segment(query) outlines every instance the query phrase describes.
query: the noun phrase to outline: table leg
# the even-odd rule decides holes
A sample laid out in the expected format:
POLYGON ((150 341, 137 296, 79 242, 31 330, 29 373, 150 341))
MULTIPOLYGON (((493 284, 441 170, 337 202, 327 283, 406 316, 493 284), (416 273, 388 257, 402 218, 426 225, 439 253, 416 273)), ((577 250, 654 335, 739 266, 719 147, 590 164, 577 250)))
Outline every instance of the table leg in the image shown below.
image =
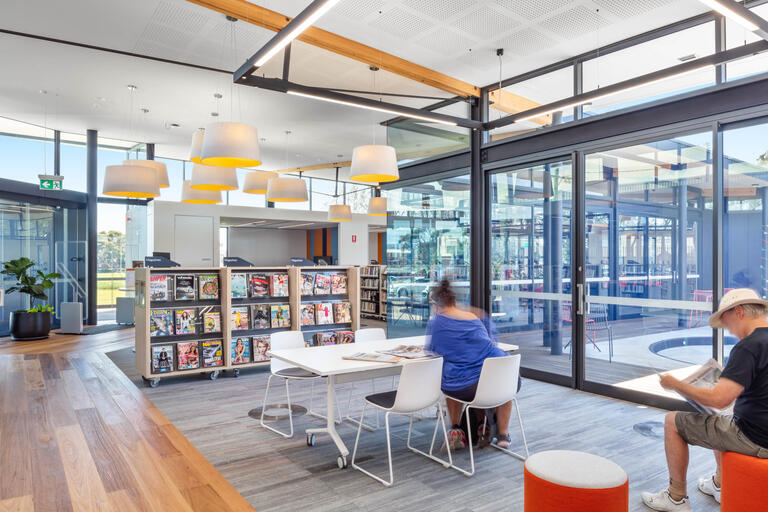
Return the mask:
POLYGON ((306 430, 307 437, 319 433, 327 433, 335 443, 340 453, 338 464, 341 468, 347 468, 347 457, 350 453, 337 431, 335 420, 336 413, 335 409, 336 405, 335 392, 335 376, 331 375, 327 377, 327 407, 326 428, 315 428, 306 430))

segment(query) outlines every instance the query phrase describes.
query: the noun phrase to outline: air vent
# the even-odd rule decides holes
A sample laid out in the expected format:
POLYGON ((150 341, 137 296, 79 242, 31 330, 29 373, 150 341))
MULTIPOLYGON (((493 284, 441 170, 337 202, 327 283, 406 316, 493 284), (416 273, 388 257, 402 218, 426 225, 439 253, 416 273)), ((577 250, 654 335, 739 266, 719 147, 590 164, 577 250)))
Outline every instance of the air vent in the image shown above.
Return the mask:
POLYGON ((678 58, 678 59, 680 62, 684 62, 692 60, 698 57, 697 56, 694 52, 694 54, 689 54, 678 58))

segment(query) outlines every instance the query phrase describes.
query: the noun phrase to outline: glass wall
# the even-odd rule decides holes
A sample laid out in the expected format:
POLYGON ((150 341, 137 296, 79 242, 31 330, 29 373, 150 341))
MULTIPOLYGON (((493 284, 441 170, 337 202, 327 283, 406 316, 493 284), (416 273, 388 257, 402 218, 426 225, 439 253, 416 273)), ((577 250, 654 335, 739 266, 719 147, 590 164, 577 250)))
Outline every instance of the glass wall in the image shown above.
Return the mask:
POLYGON ((0 174, 2 178, 37 184, 39 183, 38 174, 54 174, 53 157, 54 153, 53 142, 53 131, 35 127, 41 135, 45 134, 46 138, 32 138, 7 134, 0 134, 0 174))
POLYGON ((470 227, 470 188, 468 175, 388 190, 382 190, 382 195, 388 198, 388 209, 386 241, 386 263, 388 267, 388 336, 397 337, 424 334, 430 314, 429 291, 440 279, 447 278, 452 281, 460 302, 467 304, 469 299, 470 227))

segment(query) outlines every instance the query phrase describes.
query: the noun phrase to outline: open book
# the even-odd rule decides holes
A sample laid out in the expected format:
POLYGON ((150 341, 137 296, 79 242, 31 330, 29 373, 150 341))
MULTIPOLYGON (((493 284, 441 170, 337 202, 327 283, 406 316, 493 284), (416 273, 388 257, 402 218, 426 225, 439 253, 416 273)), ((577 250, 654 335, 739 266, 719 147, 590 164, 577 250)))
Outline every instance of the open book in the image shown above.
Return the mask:
POLYGON ((342 359, 349 360, 365 361, 369 362, 388 363, 395 363, 399 362, 403 358, 386 354, 376 353, 369 353, 359 352, 348 355, 342 357, 342 359))
MULTIPOLYGON (((710 359, 699 368, 681 381, 697 387, 710 389, 714 388, 719 380, 723 370, 722 365, 714 359, 710 359)), ((710 415, 728 415, 733 414, 733 403, 724 409, 717 409, 713 407, 704 405, 680 393, 679 394, 698 411, 710 415)))
POLYGON ((399 345, 391 349, 383 350, 378 350, 377 353, 386 354, 408 359, 429 358, 438 357, 438 354, 424 349, 424 346, 420 345, 399 345))

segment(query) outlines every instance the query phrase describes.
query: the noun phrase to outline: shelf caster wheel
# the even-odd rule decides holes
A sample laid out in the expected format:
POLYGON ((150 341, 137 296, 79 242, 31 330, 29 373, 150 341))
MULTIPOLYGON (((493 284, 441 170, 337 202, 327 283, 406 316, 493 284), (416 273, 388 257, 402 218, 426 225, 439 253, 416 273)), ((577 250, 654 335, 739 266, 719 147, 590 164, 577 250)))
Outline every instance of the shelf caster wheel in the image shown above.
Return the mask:
POLYGON ((240 374, 240 370, 238 369, 234 369, 233 372, 233 377, 238 378, 240 374))
POLYGON ((346 456, 341 455, 337 457, 337 464, 340 470, 341 469, 346 469, 348 466, 348 462, 346 456))
POLYGON ((313 447, 314 447, 316 443, 316 439, 315 434, 308 434, 306 440, 308 446, 313 447))
POLYGON ((159 385, 160 379, 158 378, 151 378, 151 379, 144 377, 142 377, 142 378, 144 382, 148 387, 155 388, 159 385))
POLYGON ((218 370, 214 371, 213 371, 208 374, 208 378, 213 381, 214 380, 216 380, 219 376, 220 371, 218 370))

